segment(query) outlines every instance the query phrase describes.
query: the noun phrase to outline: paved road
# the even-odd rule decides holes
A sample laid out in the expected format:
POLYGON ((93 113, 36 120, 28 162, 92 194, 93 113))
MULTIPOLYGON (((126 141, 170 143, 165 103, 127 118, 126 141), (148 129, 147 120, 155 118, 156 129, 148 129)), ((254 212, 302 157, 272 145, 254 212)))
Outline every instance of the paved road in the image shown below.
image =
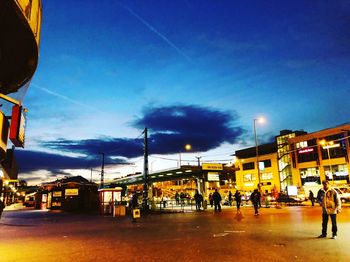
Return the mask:
POLYGON ((337 240, 315 238, 320 234, 321 226, 321 211, 319 207, 285 207, 281 209, 269 208, 262 208, 260 216, 254 217, 252 207, 243 207, 241 216, 236 215, 235 209, 226 209, 219 213, 215 213, 211 211, 187 213, 152 215, 144 216, 134 224, 129 217, 117 218, 88 215, 60 213, 52 213, 40 211, 5 211, 0 222, 0 261, 32 262, 43 261, 184 261, 319 261, 350 261, 350 208, 344 208, 342 213, 338 217, 339 236, 337 240))

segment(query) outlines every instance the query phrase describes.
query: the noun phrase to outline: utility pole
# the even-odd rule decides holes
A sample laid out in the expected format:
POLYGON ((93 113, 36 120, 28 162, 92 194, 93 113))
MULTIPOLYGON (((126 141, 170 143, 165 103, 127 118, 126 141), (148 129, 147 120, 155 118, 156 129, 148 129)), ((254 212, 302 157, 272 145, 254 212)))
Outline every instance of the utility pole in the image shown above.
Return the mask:
POLYGON ((144 210, 148 210, 149 209, 148 204, 148 191, 149 187, 148 180, 148 172, 149 174, 148 166, 148 141, 147 128, 145 128, 143 134, 144 132, 144 163, 143 178, 144 182, 143 189, 143 198, 142 205, 144 210))
POLYGON ((104 184, 104 158, 105 154, 103 152, 99 153, 102 155, 102 159, 101 172, 101 179, 100 188, 103 188, 104 184))
POLYGON ((196 157, 198 161, 198 166, 200 166, 200 161, 201 157, 200 156, 196 156, 196 157))

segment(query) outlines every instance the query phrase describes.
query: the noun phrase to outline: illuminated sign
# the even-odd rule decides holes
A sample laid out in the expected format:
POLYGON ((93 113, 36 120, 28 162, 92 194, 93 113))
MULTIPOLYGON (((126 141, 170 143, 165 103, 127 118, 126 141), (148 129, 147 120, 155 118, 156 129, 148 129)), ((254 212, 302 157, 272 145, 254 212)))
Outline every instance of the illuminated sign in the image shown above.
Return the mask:
POLYGON ((300 154, 313 152, 315 150, 312 148, 308 148, 300 150, 297 152, 300 153, 300 154))
POLYGON ((2 160, 5 158, 7 150, 7 146, 8 134, 9 124, 7 119, 4 114, 0 111, 0 160, 2 160))
POLYGON ((223 166, 222 164, 214 163, 203 163, 202 166, 202 170, 223 170, 223 166))
POLYGON ((24 147, 25 135, 25 128, 26 120, 23 111, 23 107, 18 105, 14 105, 12 109, 11 123, 10 128, 10 139, 15 146, 18 147, 24 147))
POLYGON ((340 147, 340 144, 333 144, 331 145, 323 146, 324 149, 335 148, 340 147))
POLYGON ((79 189, 65 189, 65 196, 74 196, 79 195, 78 190, 79 189))
POLYGON ((52 202, 52 207, 61 207, 61 202, 52 202))
POLYGON ((219 174, 220 173, 214 172, 208 172, 208 181, 220 181, 219 174))
POLYGON ((53 197, 61 197, 62 195, 62 191, 54 191, 53 193, 53 197))

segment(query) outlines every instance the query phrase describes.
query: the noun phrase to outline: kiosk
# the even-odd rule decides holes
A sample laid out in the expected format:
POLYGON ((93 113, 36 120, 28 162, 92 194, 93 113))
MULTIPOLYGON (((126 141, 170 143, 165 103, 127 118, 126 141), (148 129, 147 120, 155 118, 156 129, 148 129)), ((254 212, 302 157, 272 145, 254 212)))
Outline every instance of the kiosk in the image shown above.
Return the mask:
POLYGON ((100 215, 126 216, 126 207, 124 203, 123 205, 122 198, 122 190, 124 190, 120 187, 115 187, 117 188, 107 188, 99 189, 99 202, 100 200, 99 211, 100 215))

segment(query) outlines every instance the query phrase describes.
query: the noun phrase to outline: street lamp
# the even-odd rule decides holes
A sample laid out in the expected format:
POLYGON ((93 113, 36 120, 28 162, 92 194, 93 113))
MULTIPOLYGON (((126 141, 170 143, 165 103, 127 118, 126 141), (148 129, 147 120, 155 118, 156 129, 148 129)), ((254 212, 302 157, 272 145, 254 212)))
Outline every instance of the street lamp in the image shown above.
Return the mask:
POLYGON ((327 156, 329 157, 327 157, 329 161, 330 171, 330 172, 332 176, 332 182, 334 186, 334 174, 333 176, 331 161, 329 148, 335 147, 334 146, 334 141, 327 141, 323 139, 319 142, 323 149, 327 149, 327 156))
MULTIPOLYGON (((192 148, 193 147, 189 144, 186 144, 184 147, 186 151, 190 151, 192 148)), ((181 169, 181 150, 179 153, 179 166, 181 169)))
POLYGON ((254 134, 255 141, 256 155, 256 164, 258 171, 258 188, 260 192, 260 181, 261 183, 260 176, 259 160, 258 143, 256 128, 256 123, 257 121, 260 125, 261 124, 265 123, 265 118, 261 117, 253 120, 254 134))

